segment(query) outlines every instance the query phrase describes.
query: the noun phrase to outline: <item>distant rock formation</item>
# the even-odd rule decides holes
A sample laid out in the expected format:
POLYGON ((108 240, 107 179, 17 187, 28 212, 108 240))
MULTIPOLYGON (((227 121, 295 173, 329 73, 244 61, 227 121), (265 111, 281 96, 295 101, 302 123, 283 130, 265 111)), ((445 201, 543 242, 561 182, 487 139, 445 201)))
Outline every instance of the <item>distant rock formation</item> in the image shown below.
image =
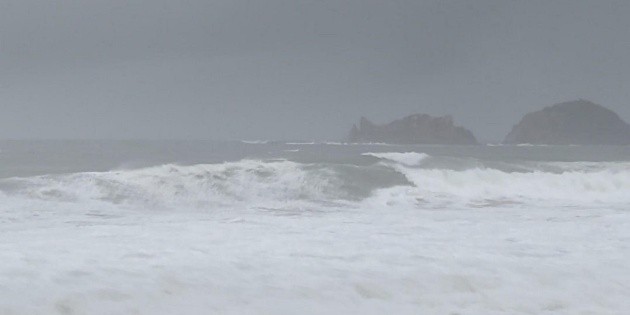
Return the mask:
POLYGON ((354 125, 349 133, 348 141, 356 143, 377 142, 400 144, 438 144, 465 145, 478 144, 477 140, 469 130, 454 125, 452 116, 434 117, 424 114, 416 114, 397 120, 385 125, 377 125, 362 117, 359 126, 354 125))
POLYGON ((503 143, 510 144, 538 144, 561 145, 625 145, 630 144, 630 126, 619 117, 615 112, 586 100, 578 100, 557 104, 525 115, 506 137, 503 143))

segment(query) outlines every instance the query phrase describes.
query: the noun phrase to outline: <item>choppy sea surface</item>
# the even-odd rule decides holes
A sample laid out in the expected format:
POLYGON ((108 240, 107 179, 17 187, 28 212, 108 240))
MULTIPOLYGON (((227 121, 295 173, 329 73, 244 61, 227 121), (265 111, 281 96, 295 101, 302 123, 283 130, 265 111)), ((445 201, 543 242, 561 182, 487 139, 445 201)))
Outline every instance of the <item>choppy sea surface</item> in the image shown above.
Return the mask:
POLYGON ((0 314, 628 314, 630 302, 630 146, 401 146, 381 144, 359 145, 338 143, 253 141, 212 142, 206 141, 0 141, 0 314))

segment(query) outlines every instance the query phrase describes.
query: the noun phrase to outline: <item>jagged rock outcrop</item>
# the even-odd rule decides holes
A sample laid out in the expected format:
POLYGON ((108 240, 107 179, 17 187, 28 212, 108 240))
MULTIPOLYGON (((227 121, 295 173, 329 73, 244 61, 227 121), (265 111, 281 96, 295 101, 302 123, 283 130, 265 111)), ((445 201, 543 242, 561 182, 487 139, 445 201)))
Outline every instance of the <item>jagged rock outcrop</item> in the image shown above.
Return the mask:
POLYGON ((504 143, 509 144, 538 144, 561 145, 625 145, 630 144, 630 125, 623 121, 615 112, 586 100, 580 100, 562 103, 547 107, 541 110, 527 114, 522 119, 505 138, 504 143))
POLYGON ((348 137, 348 141, 356 143, 375 142, 379 142, 401 144, 439 144, 462 145, 469 145, 478 143, 475 137, 469 130, 455 125, 451 116, 435 117, 424 114, 416 114, 397 120, 385 125, 377 125, 362 117, 359 126, 354 125, 348 137))

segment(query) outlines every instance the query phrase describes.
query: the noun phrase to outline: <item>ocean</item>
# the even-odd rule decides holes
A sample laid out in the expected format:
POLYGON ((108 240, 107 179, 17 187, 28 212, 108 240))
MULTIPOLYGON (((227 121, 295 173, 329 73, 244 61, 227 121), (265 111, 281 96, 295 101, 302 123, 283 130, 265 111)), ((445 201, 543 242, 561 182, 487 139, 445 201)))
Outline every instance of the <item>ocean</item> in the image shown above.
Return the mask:
POLYGON ((630 146, 422 146, 266 141, 41 141, 0 141, 0 315, 11 314, 626 314, 630 305, 630 146))

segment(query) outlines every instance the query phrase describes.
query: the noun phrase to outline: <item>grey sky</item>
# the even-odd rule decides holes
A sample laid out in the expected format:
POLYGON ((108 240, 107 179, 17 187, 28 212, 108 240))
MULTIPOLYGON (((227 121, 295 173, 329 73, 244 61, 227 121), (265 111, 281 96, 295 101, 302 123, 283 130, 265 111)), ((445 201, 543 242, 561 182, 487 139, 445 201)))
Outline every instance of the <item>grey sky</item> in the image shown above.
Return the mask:
POLYGON ((338 0, 192 1, 140 0, 136 1, 0 0, 0 138, 195 138, 218 139, 340 139, 362 115, 380 123, 412 113, 453 114, 458 123, 473 130, 481 140, 501 140, 524 113, 559 101, 586 98, 617 111, 625 120, 630 121, 630 1, 535 1, 505 1, 338 0))

